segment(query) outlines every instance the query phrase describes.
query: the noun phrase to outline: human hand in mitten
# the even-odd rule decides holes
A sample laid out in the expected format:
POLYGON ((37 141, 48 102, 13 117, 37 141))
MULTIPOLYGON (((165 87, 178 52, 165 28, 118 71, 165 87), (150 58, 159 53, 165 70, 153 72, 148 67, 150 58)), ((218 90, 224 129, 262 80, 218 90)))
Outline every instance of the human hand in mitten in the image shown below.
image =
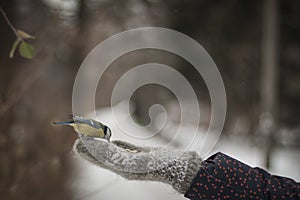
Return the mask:
POLYGON ((196 152, 187 151, 189 152, 172 151, 162 148, 140 147, 121 141, 107 142, 103 140, 97 140, 86 137, 82 137, 77 139, 74 145, 74 151, 83 158, 101 167, 112 171, 130 180, 139 180, 160 181, 169 184, 179 192, 184 194, 187 191, 200 168, 201 163, 201 159, 196 152))

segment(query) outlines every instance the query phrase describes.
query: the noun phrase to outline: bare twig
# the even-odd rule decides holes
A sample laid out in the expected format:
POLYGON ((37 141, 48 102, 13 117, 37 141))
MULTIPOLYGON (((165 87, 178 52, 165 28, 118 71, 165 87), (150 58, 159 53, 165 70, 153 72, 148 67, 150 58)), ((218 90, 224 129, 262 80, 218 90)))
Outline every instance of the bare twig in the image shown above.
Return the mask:
POLYGON ((8 18, 6 14, 0 6, 0 10, 4 18, 10 27, 13 31, 17 38, 18 37, 19 39, 19 36, 16 29, 12 24, 8 18))
MULTIPOLYGON (((3 97, 3 102, 0 102, 0 117, 4 115, 7 111, 19 101, 22 97, 31 87, 34 82, 40 75, 42 70, 40 69, 35 73, 30 76, 29 76, 23 81, 21 86, 17 92, 8 97, 6 101, 5 101, 3 97)), ((8 18, 6 14, 2 8, 0 6, 0 11, 2 14, 7 23, 14 33, 18 39, 23 41, 24 35, 22 38, 18 32, 18 31, 13 25, 8 18)), ((23 34, 27 34, 29 38, 30 35, 26 33, 23 34)))

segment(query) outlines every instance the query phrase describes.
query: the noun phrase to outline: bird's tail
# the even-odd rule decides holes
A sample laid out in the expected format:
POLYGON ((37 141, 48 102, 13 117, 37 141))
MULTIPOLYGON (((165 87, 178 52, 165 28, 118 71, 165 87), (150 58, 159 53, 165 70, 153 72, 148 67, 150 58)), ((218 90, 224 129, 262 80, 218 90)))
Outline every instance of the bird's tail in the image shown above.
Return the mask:
POLYGON ((62 125, 69 125, 74 124, 74 123, 73 119, 72 121, 64 122, 53 122, 53 124, 62 125))

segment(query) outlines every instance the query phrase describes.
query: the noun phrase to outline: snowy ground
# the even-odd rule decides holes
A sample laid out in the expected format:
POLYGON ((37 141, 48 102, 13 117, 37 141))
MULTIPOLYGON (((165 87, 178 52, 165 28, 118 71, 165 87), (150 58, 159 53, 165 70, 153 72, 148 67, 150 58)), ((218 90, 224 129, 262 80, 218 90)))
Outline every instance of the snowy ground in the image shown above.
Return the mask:
MULTIPOLYGON (((74 162, 78 167, 78 174, 72 181, 72 187, 75 193, 76 199, 95 200, 104 199, 108 200, 121 199, 129 199, 133 200, 138 199, 150 200, 155 199, 170 199, 174 200, 185 199, 182 195, 176 192, 172 187, 162 183, 154 182, 129 181, 107 170, 102 169, 91 164, 78 157, 74 157, 74 162)), ((189 149, 198 151, 203 156, 207 157, 216 152, 221 151, 251 166, 263 167, 263 159, 262 152, 257 146, 251 145, 248 139, 236 137, 235 138, 218 140, 215 145, 217 137, 213 136, 207 138, 204 145, 200 148, 205 135, 201 130, 196 136, 201 135, 195 139, 189 149), (205 154, 213 145, 214 147, 209 154, 205 154)), ((272 158, 272 168, 270 172, 277 175, 286 176, 290 177, 298 181, 300 180, 300 149, 276 149, 272 158)), ((97 118, 111 127, 113 131, 113 140, 123 140, 143 146, 160 146, 166 144, 166 141, 162 141, 155 137, 151 139, 143 140, 131 137, 119 131, 117 126, 107 119, 112 119, 110 109, 102 109, 97 118)), ((168 148, 186 149, 190 142, 186 138, 193 138, 194 135, 189 135, 191 127, 185 126, 184 131, 185 135, 179 134, 174 138, 171 131, 165 133, 167 138, 169 137, 174 140, 169 143, 168 148)), ((173 127, 167 127, 167 130, 172 130, 173 127)), ((127 119, 125 116, 124 123, 127 123, 127 119)), ((120 109, 119 115, 121 115, 122 109, 120 109)))

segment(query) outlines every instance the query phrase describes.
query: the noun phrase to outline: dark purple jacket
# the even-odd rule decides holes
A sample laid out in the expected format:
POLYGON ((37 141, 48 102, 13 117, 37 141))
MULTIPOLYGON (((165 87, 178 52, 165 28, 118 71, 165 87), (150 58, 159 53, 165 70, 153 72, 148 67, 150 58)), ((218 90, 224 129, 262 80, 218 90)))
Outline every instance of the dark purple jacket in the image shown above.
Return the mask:
POLYGON ((300 199, 300 184, 291 179, 272 175, 260 168, 252 168, 245 164, 222 153, 217 153, 206 160, 202 162, 202 166, 190 187, 184 196, 192 200, 207 199, 215 199, 220 200, 227 199, 231 200, 250 199, 257 199, 261 200, 268 199, 300 199))

